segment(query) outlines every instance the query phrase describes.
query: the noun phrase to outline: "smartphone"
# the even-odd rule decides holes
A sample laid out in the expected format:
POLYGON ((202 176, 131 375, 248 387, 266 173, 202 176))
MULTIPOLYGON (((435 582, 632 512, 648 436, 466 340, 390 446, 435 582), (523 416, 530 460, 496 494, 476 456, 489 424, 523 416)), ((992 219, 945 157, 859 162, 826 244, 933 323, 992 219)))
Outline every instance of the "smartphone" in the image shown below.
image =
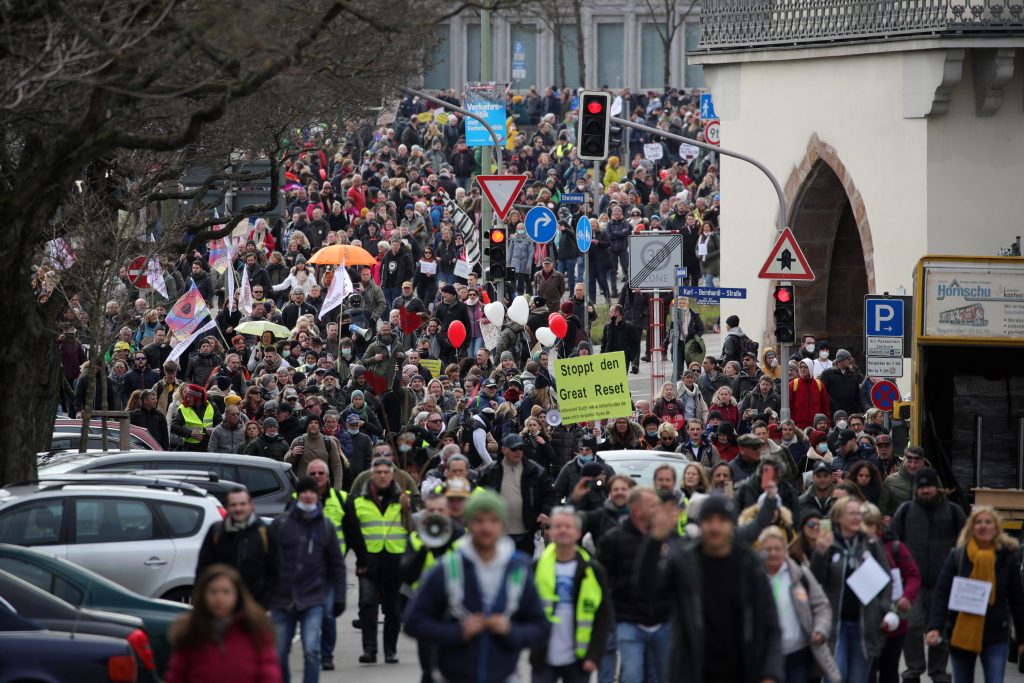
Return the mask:
POLYGON ((772 472, 767 470, 763 470, 761 474, 761 483, 760 481, 762 491, 766 490, 770 485, 774 483, 774 480, 772 472))
POLYGON ((824 518, 820 520, 819 525, 820 533, 828 533, 832 531, 832 523, 830 519, 824 519, 824 518))

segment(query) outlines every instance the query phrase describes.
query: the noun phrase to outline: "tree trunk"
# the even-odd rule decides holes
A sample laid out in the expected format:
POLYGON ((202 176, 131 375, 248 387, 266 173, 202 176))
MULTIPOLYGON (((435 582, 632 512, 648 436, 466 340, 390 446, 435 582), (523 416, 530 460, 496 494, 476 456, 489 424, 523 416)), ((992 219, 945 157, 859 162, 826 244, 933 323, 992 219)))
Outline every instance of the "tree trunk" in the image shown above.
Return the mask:
MULTIPOLYGON (((663 42, 664 53, 663 68, 663 86, 667 88, 673 85, 671 81, 671 49, 674 36, 674 32, 668 34, 668 39, 663 42)), ((677 84, 682 88, 683 83, 677 84)), ((685 56, 684 58, 684 65, 685 63, 685 56)))
POLYGON ((576 46, 577 58, 580 82, 580 86, 586 88, 588 85, 586 73, 586 56, 584 42, 582 11, 582 0, 574 0, 573 7, 576 35, 576 46))

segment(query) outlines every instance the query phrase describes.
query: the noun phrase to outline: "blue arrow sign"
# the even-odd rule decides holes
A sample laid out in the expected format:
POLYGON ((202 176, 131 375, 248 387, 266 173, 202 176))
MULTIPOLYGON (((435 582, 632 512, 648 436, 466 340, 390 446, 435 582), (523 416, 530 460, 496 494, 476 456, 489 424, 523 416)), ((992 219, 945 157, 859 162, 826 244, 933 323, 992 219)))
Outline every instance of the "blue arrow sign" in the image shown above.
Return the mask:
POLYGON ((584 253, 588 252, 591 246, 593 237, 592 227, 590 219, 585 214, 578 219, 576 230, 576 239, 579 250, 584 253))
POLYGON ((865 298, 865 336, 902 337, 904 333, 903 325, 904 321, 904 301, 900 299, 879 297, 880 298, 865 298))
POLYGON ((526 232, 531 239, 539 243, 546 243, 550 241, 555 237, 557 230, 557 220, 555 214, 548 207, 538 206, 531 209, 526 216, 525 223, 526 232))
POLYGON ((744 299, 748 296, 746 288, 721 288, 689 287, 678 287, 680 296, 704 298, 711 299, 744 299))
POLYGON ((585 200, 585 193, 563 193, 560 197, 560 204, 582 204, 585 200))

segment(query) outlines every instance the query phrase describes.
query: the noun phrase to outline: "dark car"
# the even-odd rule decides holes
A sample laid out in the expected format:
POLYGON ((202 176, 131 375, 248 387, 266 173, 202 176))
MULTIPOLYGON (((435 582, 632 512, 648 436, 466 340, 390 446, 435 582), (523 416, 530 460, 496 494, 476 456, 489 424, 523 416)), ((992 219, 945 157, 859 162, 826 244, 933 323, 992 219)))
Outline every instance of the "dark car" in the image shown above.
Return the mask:
POLYGON ((67 453, 49 459, 45 464, 40 463, 39 477, 61 474, 95 472, 100 470, 138 473, 144 470, 195 470, 214 473, 219 479, 244 485, 253 495, 257 515, 271 518, 283 512, 290 502, 295 489, 296 479, 290 464, 258 456, 193 452, 121 451, 104 454, 100 452, 67 453))
POLYGON ((138 662, 138 671, 144 673, 142 680, 158 681, 153 654, 142 620, 137 617, 75 607, 62 599, 38 588, 5 571, 0 571, 0 596, 21 616, 34 621, 48 630, 123 638, 130 646, 138 662))
POLYGON ((66 560, 35 549, 0 543, 0 569, 9 573, 30 584, 75 606, 127 615, 140 618, 149 637, 157 670, 162 675, 169 660, 170 650, 168 635, 171 625, 189 608, 185 605, 165 600, 148 598, 127 589, 94 572, 66 560))
POLYGON ((104 636, 50 631, 18 614, 0 598, 0 683, 21 683, 25 681, 36 683, 65 683, 70 680, 79 683, 134 683, 137 679, 137 663, 131 648, 124 639, 104 636))

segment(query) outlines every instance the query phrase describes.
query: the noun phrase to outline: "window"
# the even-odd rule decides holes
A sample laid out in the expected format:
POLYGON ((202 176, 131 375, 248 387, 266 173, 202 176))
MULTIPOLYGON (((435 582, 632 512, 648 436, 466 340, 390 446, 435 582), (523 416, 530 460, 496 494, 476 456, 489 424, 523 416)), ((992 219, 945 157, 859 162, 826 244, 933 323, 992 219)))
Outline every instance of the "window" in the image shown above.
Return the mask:
POLYGON ((82 590, 61 577, 55 575, 53 578, 52 594, 70 604, 78 606, 81 606, 84 600, 84 594, 82 590))
POLYGON ((152 469, 152 464, 147 462, 137 462, 115 461, 116 462, 105 463, 90 469, 90 471, 101 470, 116 470, 122 472, 129 472, 146 469, 152 469))
POLYGON ((78 440, 71 437, 67 437, 62 435, 60 436, 55 435, 51 442, 50 450, 69 450, 77 446, 78 440))
POLYGON ((614 89, 622 88, 624 81, 624 26, 620 23, 597 23, 597 32, 597 87, 607 86, 614 89))
POLYGON ((424 89, 435 89, 448 88, 450 84, 450 71, 451 49, 449 38, 450 28, 446 23, 435 28, 433 32, 432 47, 430 54, 431 66, 424 75, 423 84, 424 89))
POLYGON ((273 493, 281 489, 281 485, 276 475, 271 471, 265 468, 245 467, 240 467, 241 483, 248 489, 253 497, 265 496, 273 493))
POLYGON ((53 578, 53 574, 45 569, 20 559, 11 557, 0 557, 0 569, 9 573, 20 579, 37 587, 47 592, 50 592, 53 578))
POLYGON ((481 80, 481 24, 467 24, 465 41, 466 49, 466 82, 476 82, 481 80))
MULTIPOLYGON (((670 84, 664 82, 664 71, 665 57, 662 37, 659 31, 659 26, 653 23, 643 23, 641 27, 641 47, 640 51, 641 65, 641 87, 653 89, 659 92, 666 86, 670 84)), ((665 31, 665 26, 661 25, 661 30, 665 31)))
POLYGON ((512 90, 521 90, 537 83, 537 28, 533 25, 513 25, 510 30, 510 69, 509 73, 512 90), (516 71, 517 67, 523 67, 523 71, 516 71))
POLYGON ((554 67, 553 80, 560 86, 567 86, 574 89, 582 86, 579 69, 579 63, 577 51, 577 39, 576 26, 572 24, 560 24, 555 38, 554 53, 554 67), (561 66, 564 62, 565 83, 561 83, 561 66))
POLYGON ((7 543, 26 546, 51 545, 61 542, 61 530, 63 518, 63 500, 47 500, 22 505, 6 510, 0 517, 0 540, 7 543))
POLYGON ((176 538, 182 538, 194 535, 198 530, 204 517, 203 509, 195 506, 167 503, 157 503, 159 510, 167 524, 171 537, 176 538))
MULTIPOLYGON (((685 87, 690 88, 703 88, 705 84, 703 69, 703 65, 691 65, 684 58, 685 70, 685 87)), ((686 24, 685 29, 685 38, 684 47, 687 54, 698 49, 700 41, 700 27, 699 22, 691 22, 686 24)))
POLYGON ((152 511, 144 501, 120 499, 82 499, 75 501, 75 543, 129 542, 154 539, 152 511))

